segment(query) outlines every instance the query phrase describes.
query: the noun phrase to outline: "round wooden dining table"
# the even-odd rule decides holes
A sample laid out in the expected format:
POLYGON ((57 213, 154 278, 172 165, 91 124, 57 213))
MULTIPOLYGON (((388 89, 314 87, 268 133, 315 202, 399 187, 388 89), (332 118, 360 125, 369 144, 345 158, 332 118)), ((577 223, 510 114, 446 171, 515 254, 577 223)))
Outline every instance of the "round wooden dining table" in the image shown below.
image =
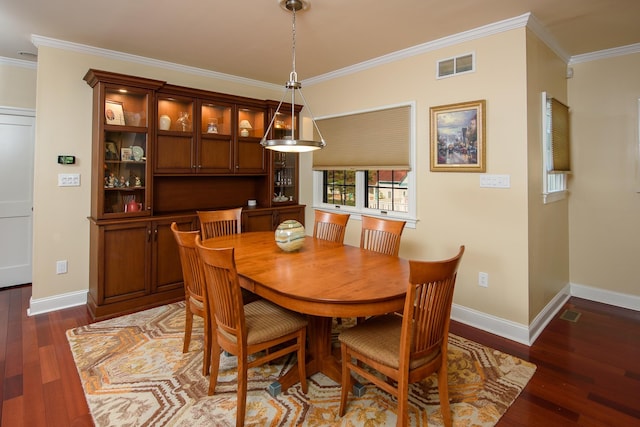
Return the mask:
MULTIPOLYGON (((409 264, 407 260, 366 250, 356 247, 318 239, 307 236, 301 250, 286 253, 276 245, 274 232, 250 232, 204 240, 203 245, 210 247, 234 247, 236 265, 242 287, 285 308, 308 315, 308 343, 307 376, 320 372, 339 383, 341 376, 340 364, 332 353, 331 332, 332 318, 363 317, 403 310, 409 278, 409 264)), ((299 381, 296 368, 291 370, 278 381, 284 390, 299 381)))

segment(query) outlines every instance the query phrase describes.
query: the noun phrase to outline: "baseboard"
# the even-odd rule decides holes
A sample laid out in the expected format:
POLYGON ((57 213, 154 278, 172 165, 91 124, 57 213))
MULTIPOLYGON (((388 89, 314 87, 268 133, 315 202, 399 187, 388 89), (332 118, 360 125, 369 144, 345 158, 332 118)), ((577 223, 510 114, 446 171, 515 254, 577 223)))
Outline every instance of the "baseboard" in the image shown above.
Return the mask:
POLYGON ((31 316, 45 313, 86 304, 87 300, 88 291, 84 290, 85 291, 80 291, 57 295, 50 297, 35 299, 32 297, 30 300, 30 306, 27 310, 27 315, 31 316))
POLYGON ((497 317, 459 305, 453 304, 451 312, 451 319, 494 334, 510 340, 529 345, 529 331, 526 325, 521 324, 497 317))
POLYGON ((453 304, 452 308, 451 317, 454 320, 516 342, 531 346, 547 325, 561 309, 569 298, 573 296, 618 307, 640 311, 640 296, 625 294, 572 283, 566 285, 540 312, 528 326, 497 317, 465 307, 453 304))
POLYGON ((572 283, 570 286, 572 296, 615 306, 617 307, 640 311, 640 296, 627 294, 605 290, 584 285, 576 284, 572 283))

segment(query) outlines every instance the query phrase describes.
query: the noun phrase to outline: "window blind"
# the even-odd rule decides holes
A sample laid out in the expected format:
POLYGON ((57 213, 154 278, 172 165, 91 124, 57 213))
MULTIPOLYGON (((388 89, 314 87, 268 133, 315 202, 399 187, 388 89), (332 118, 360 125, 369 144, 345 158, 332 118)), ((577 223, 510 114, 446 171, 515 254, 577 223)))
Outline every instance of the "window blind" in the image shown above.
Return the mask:
MULTIPOLYGON (((410 118, 411 110, 410 106, 397 107, 316 120, 318 126, 327 144, 324 149, 313 152, 313 170, 410 170, 410 130, 411 122, 410 118)), ((314 137, 318 138, 317 132, 314 128, 314 137)))
POLYGON ((549 173, 559 173, 570 172, 570 159, 569 116, 569 108, 565 105, 553 98, 551 100, 551 146, 552 162, 549 173))

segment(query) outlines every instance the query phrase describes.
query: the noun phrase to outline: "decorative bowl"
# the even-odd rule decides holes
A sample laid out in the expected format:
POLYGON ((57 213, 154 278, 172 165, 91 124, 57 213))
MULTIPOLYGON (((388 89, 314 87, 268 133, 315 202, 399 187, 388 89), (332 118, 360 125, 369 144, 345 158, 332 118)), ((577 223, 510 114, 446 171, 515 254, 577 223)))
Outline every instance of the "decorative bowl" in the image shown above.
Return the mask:
POLYGON ((303 246, 305 239, 305 230, 302 224, 295 220, 286 220, 278 226, 275 232, 275 242, 284 252, 292 252, 298 250, 303 246))

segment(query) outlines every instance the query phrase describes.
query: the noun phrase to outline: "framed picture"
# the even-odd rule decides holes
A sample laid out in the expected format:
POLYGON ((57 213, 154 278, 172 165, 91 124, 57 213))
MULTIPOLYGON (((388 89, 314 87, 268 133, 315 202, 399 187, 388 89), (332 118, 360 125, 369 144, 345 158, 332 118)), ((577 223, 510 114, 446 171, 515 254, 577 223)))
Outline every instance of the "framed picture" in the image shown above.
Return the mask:
POLYGON ((105 160, 119 160, 119 155, 118 155, 116 143, 111 141, 106 141, 105 144, 105 160))
POLYGON ((135 160, 133 158, 132 149, 129 147, 125 148, 121 148, 121 161, 131 161, 135 160))
POLYGON ((115 101, 111 100, 105 100, 105 116, 106 124, 115 125, 125 125, 125 119, 123 106, 122 102, 115 101))
POLYGON ((431 139, 430 150, 430 170, 448 172, 479 172, 484 173, 486 169, 485 160, 485 100, 476 101, 431 107, 430 112, 430 135, 431 139))

